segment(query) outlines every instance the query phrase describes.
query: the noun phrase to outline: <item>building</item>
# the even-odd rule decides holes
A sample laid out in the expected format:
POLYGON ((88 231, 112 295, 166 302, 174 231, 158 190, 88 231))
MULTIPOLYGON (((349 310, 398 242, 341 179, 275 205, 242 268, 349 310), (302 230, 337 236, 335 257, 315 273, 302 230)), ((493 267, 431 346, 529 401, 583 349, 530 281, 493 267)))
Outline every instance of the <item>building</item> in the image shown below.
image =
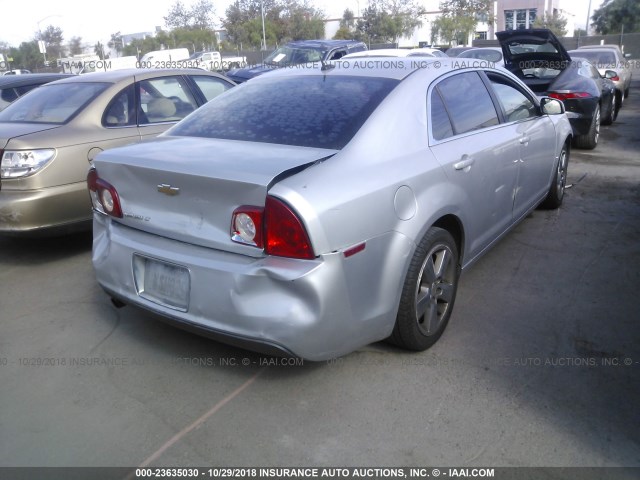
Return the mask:
POLYGON ((497 0, 495 3, 496 31, 524 29, 532 28, 536 18, 557 16, 564 17, 567 21, 566 28, 569 35, 573 34, 575 26, 575 15, 563 6, 569 3, 565 0, 497 0))

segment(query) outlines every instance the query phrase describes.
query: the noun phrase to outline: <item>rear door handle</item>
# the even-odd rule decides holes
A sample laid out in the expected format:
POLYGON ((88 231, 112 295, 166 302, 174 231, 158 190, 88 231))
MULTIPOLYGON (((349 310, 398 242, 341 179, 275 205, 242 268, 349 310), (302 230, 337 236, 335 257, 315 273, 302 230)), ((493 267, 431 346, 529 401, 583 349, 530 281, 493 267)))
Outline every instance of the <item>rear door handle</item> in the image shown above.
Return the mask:
POLYGON ((520 139, 519 141, 521 145, 522 144, 526 146, 529 142, 530 141, 530 137, 523 135, 520 139))
POLYGON ((475 159, 467 157, 467 158, 463 157, 464 159, 458 162, 453 165, 455 170, 461 170, 468 171, 473 164, 475 163, 475 159))

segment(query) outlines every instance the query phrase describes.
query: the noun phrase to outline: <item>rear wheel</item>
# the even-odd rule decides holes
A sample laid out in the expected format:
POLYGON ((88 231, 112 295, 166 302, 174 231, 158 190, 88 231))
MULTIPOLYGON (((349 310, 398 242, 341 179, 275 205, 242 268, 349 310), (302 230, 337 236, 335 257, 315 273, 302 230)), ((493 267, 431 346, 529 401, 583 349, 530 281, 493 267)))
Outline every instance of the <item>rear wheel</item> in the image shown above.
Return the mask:
POLYGON ((455 300, 459 274, 459 256, 456 242, 448 231, 433 226, 426 234, 418 246, 412 259, 404 284, 395 326, 389 341, 397 345, 411 350, 422 351, 433 345, 441 336, 449 320, 455 300))
POLYGON ((594 113, 590 127, 589 131, 584 135, 580 135, 576 136, 575 141, 576 147, 586 149, 594 149, 597 145, 599 139, 600 131, 600 124, 601 120, 600 113, 600 107, 598 104, 594 113))
POLYGON ((548 193, 541 205, 542 208, 551 209, 555 209, 561 206, 563 199, 565 190, 568 166, 569 158, 569 150, 567 144, 565 144, 560 153, 556 170, 553 180, 548 193))
POLYGON ((617 104, 617 94, 614 93, 611 97, 610 108, 607 116, 602 119, 602 125, 611 125, 615 120, 617 116, 618 105, 617 104))

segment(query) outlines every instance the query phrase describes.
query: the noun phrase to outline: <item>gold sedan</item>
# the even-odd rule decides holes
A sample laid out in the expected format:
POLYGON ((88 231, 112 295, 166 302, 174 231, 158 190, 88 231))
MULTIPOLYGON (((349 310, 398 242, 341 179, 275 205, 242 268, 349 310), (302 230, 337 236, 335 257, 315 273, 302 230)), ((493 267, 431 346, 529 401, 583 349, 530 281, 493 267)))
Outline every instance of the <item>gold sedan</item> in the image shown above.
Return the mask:
POLYGON ((202 70, 156 70, 130 69, 85 74, 47 84, 18 99, 0 113, 0 234, 55 233, 91 228, 91 205, 86 185, 87 171, 94 157, 101 151, 155 137, 211 99, 232 87, 234 83, 222 75, 202 70))

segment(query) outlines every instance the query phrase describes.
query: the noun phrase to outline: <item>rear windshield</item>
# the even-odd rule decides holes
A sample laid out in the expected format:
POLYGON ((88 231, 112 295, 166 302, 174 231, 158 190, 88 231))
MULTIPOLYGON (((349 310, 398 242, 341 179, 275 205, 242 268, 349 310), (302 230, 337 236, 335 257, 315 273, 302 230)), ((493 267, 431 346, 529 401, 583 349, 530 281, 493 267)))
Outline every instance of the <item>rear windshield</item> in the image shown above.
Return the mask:
POLYGON ((555 46, 550 42, 540 40, 539 42, 533 41, 524 41, 522 42, 515 40, 507 42, 507 47, 512 56, 535 53, 555 54, 559 53, 555 46))
POLYGON ((231 90, 209 102, 167 132, 167 135, 215 138, 333 149, 341 149, 347 144, 378 105, 397 84, 398 80, 383 78, 317 75, 255 79, 231 90))
POLYGON ((41 86, 15 101, 0 113, 0 122, 43 123, 64 124, 72 118, 86 106, 93 99, 111 84, 105 83, 65 83, 54 85, 50 84, 41 86))

